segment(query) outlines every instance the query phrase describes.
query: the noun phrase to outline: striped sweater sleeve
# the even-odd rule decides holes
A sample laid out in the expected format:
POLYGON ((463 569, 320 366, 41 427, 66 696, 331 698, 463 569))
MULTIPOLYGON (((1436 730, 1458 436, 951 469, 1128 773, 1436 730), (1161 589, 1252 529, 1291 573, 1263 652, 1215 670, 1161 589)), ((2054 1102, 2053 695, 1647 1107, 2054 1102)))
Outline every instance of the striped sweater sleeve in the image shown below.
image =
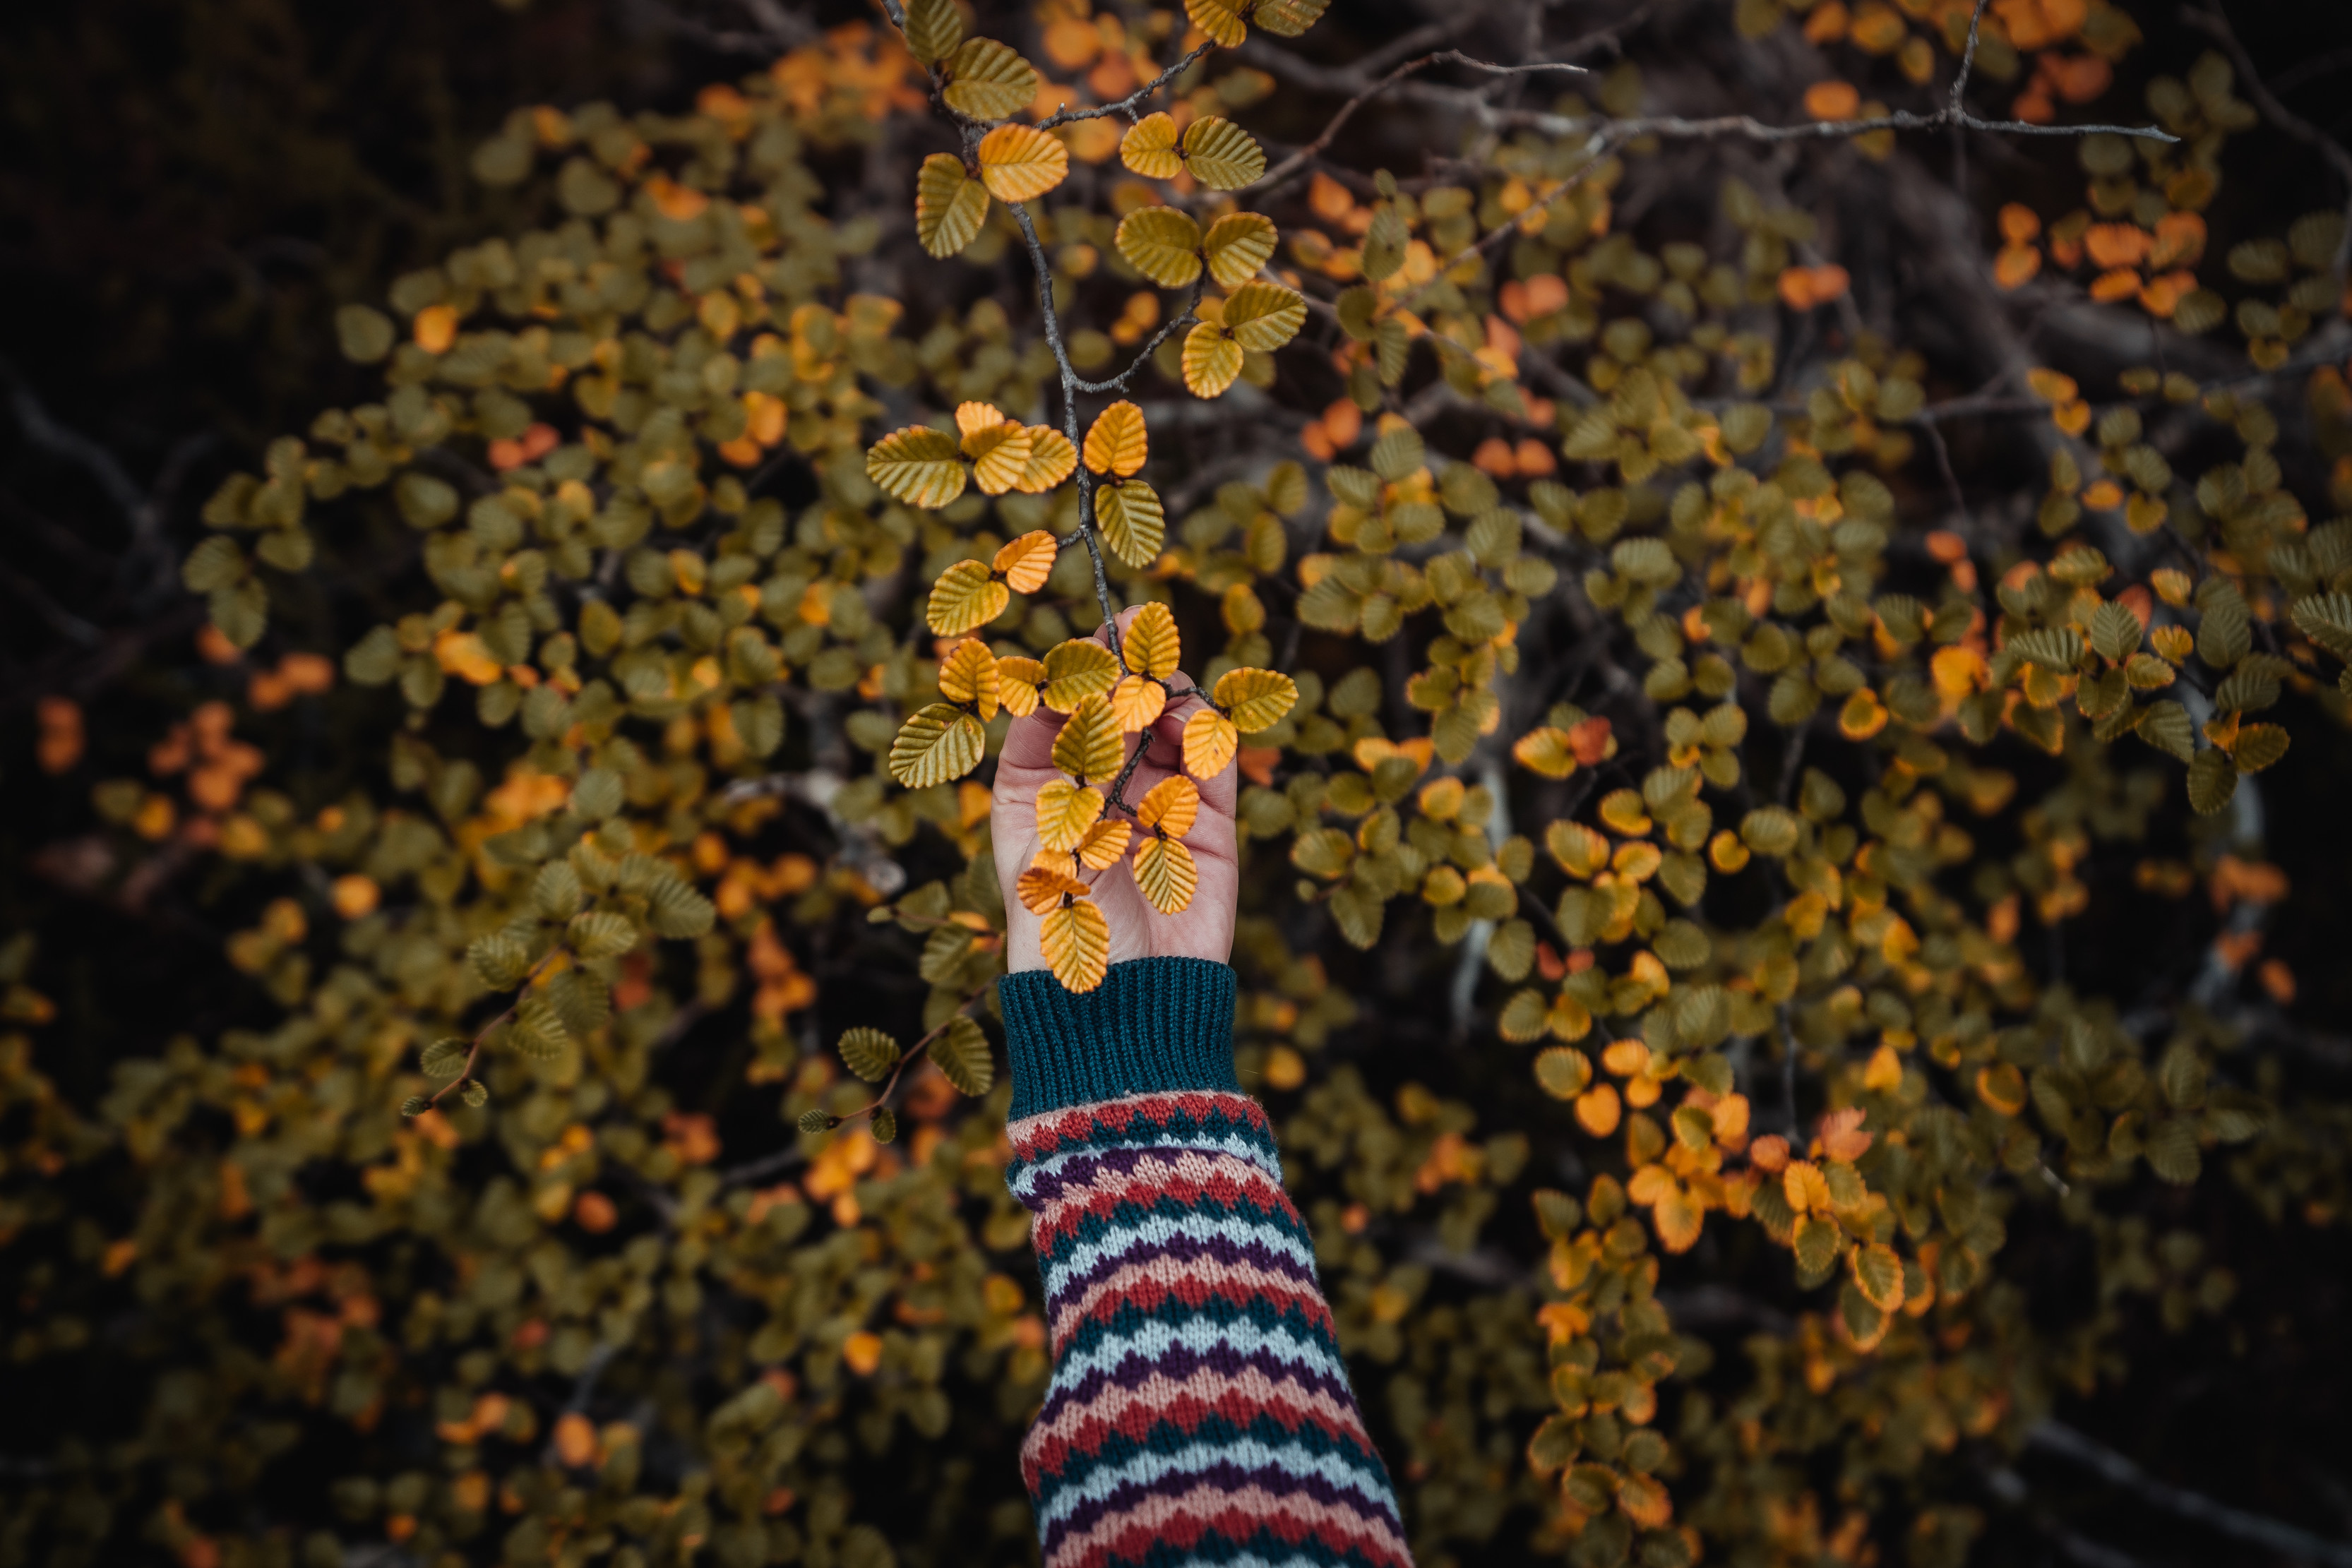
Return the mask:
POLYGON ((1311 1239, 1285 1191, 1271 1128, 1262 1109, 1241 1091, 1232 1065, 1233 970, 1201 959, 1155 958, 1114 966, 1097 992, 1073 996, 1044 971, 1008 976, 1001 987, 1014 1083, 1008 1183, 1033 1217, 1054 1364, 1047 1395, 1021 1455, 1046 1568, 1410 1568, 1393 1491, 1350 1390, 1314 1266, 1311 1239))

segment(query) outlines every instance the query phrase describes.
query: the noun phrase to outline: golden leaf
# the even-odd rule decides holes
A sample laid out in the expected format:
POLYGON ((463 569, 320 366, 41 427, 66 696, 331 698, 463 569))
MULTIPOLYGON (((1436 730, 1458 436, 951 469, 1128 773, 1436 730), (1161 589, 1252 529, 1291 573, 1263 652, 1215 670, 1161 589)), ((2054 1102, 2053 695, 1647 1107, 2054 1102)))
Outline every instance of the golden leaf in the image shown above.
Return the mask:
POLYGON ((1139 569, 1157 561, 1165 538, 1165 517, 1160 497, 1150 486, 1138 479, 1099 487, 1094 494, 1095 518, 1103 539, 1124 562, 1139 569))
POLYGON ((1057 486, 1076 470, 1077 450, 1064 434, 1045 425, 1028 426, 1033 449, 1026 465, 1013 482, 1013 488, 1026 494, 1040 494, 1057 486))
POLYGON ((1122 674, 1118 659, 1103 643, 1088 639, 1074 639, 1058 644, 1045 654, 1044 664, 1047 681, 1043 693, 1045 705, 1057 713, 1069 714, 1086 698, 1109 693, 1122 674))
POLYGON ((1027 466, 1033 447, 1031 428, 1015 423, 1005 422, 971 432, 961 442, 964 452, 974 459, 974 478, 983 493, 992 496, 1001 495, 1011 489, 1027 466))
POLYGON ((1281 37, 1297 37, 1315 24, 1328 8, 1331 0, 1259 0, 1252 17, 1262 30, 1281 37))
POLYGON ((962 16, 951 0, 906 0, 903 28, 909 51, 925 66, 939 60, 954 51, 964 36, 962 16))
POLYGON ((1132 825, 1122 820, 1100 821, 1088 829, 1073 852, 1083 864, 1094 871, 1106 870, 1125 854, 1132 838, 1132 825))
POLYGON ((1252 183, 1265 172, 1265 154, 1254 138, 1226 119, 1212 115, 1196 120, 1187 127, 1181 141, 1183 164, 1199 183, 1213 189, 1234 190, 1252 183))
POLYGON ((982 137, 977 149, 982 181, 992 194, 1009 203, 1030 201, 1056 188, 1068 174, 1068 151, 1065 144, 1051 134, 1025 125, 1003 125, 982 137))
POLYGON ((1233 289, 1255 276, 1275 254, 1279 232, 1270 219, 1255 213, 1233 213, 1218 219, 1209 229, 1200 246, 1213 278, 1221 287, 1233 289))
POLYGON ((992 719, 1000 705, 998 663, 984 644, 976 640, 968 639, 957 644, 940 664, 938 682, 942 695, 952 703, 974 706, 982 724, 992 719))
POLYGON ((1138 887, 1156 910, 1164 915, 1178 914, 1189 906, 1198 884, 1198 869, 1190 849, 1176 838, 1157 836, 1145 840, 1137 849, 1131 867, 1138 887))
POLYGON ((1041 843, 1049 851, 1066 852, 1076 848, 1093 826, 1100 820, 1105 802, 1101 792, 1058 778, 1040 787, 1035 800, 1036 821, 1041 843))
POLYGON ((1124 737, 1107 698, 1094 695, 1077 704, 1056 737, 1052 755, 1055 767, 1084 782, 1110 779, 1117 775, 1125 758, 1124 737))
POLYGON ((1183 729, 1183 761, 1186 771, 1200 779, 1213 779, 1231 764, 1238 748, 1238 734, 1234 721, 1213 708, 1202 708, 1191 716, 1183 729))
POLYGON ((1161 681, 1174 674, 1181 659, 1181 640, 1171 610, 1165 602, 1155 601, 1146 604, 1128 625, 1122 646, 1128 669, 1161 681))
POLYGON ((1091 890, 1085 883, 1067 873, 1048 866, 1034 866, 1021 873, 1016 883, 1016 896, 1031 913, 1043 915, 1061 906, 1066 899, 1082 900, 1089 897, 1091 890))
POLYGON ((1553 727, 1541 727, 1528 733, 1514 745, 1512 754, 1517 762, 1543 777, 1557 779, 1568 778, 1574 770, 1577 763, 1568 731, 1553 727))
POLYGON ((1131 402, 1122 401, 1106 407, 1091 424, 1085 440, 1084 455, 1088 469, 1097 474, 1127 478, 1139 472, 1148 458, 1148 432, 1142 411, 1131 402))
POLYGON ((960 254, 978 234, 989 213, 988 191, 978 182, 969 178, 962 162, 949 153, 936 153, 927 157, 919 170, 917 184, 916 224, 919 240, 928 254, 941 259, 960 254))
POLYGON ((927 788, 961 777, 978 764, 984 751, 984 736, 978 720, 946 703, 929 705, 906 721, 892 744, 887 764, 894 778, 909 789, 927 788))
POLYGON ((1035 69, 1018 52, 992 39, 974 38, 966 41, 941 67, 946 84, 941 97, 950 107, 974 119, 997 120, 1012 115, 1028 104, 1036 93, 1039 79, 1035 69))
POLYGON ((1244 366, 1244 350, 1217 326, 1203 322, 1192 329, 1185 340, 1181 361, 1185 385, 1197 397, 1208 399, 1219 396, 1232 385, 1244 366))
POLYGON ((1186 0, 1185 8, 1188 17, 1202 33, 1221 47, 1237 48, 1244 40, 1247 30, 1234 0, 1186 0))
POLYGON ((1238 287, 1224 302, 1223 320, 1225 331, 1244 350, 1268 353, 1291 341, 1303 325, 1307 314, 1303 296, 1277 284, 1250 281, 1238 287))
POLYGON ((971 440, 975 434, 1006 425, 1008 417, 992 403, 982 401, 967 401, 960 403, 956 411, 955 419, 964 455, 969 456, 977 455, 971 440))
POLYGON ((941 636, 961 635, 989 622, 1003 612, 1011 598, 1005 584, 992 578, 985 563, 968 560, 955 563, 934 583, 929 598, 926 621, 933 632, 941 636))
POLYGON ((1120 680, 1109 696, 1112 711, 1123 733, 1134 733, 1145 729, 1157 721, 1166 706, 1166 690, 1159 682, 1131 674, 1120 680))
POLYGON ((999 700, 1004 710, 1018 717, 1024 717, 1034 713, 1039 705, 1041 692, 1047 679, 1045 665, 1037 660, 1017 655, 1008 655, 997 659, 997 679, 999 700))
POLYGON ((1252 735, 1272 727, 1285 717, 1297 700, 1297 688, 1291 677, 1276 672, 1249 668, 1229 670, 1215 685, 1212 699, 1230 715, 1235 731, 1252 735))
POLYGON ((1055 534, 1039 528, 1013 538, 998 550, 992 561, 993 571, 1002 575, 1012 591, 1031 594, 1042 587, 1052 570, 1060 544, 1055 534))
POLYGON ((1189 833, 1196 820, 1200 804, 1200 793, 1192 779, 1179 775, 1164 779, 1145 795, 1135 810, 1138 825, 1148 830, 1154 829, 1171 837, 1181 838, 1189 833))
POLYGON ((1688 1192, 1678 1184, 1673 1184, 1670 1190, 1659 1197, 1654 1209, 1654 1218, 1661 1244, 1669 1253, 1682 1253, 1694 1246, 1701 1235, 1705 1211, 1688 1192))
POLYGON ((887 494, 908 505, 929 510, 947 505, 962 493, 968 474, 958 457, 956 440, 946 433, 924 426, 908 426, 887 435, 867 450, 866 465, 866 476, 887 494))
POLYGON ((1045 915, 1041 932, 1041 947, 1050 969, 1068 990, 1089 993, 1100 986, 1108 963, 1109 934, 1107 917, 1093 901, 1073 903, 1045 915))
POLYGON ((1166 112, 1154 112, 1134 124, 1122 137, 1119 149, 1122 161, 1131 172, 1147 179, 1171 179, 1183 169, 1183 159, 1178 149, 1178 135, 1173 120, 1166 112))
POLYGON ((1610 845, 1605 837, 1586 825, 1564 821, 1554 821, 1546 831, 1546 847, 1564 871, 1580 880, 1589 879, 1609 863, 1610 845))
POLYGON ((1202 233, 1194 219, 1179 210, 1165 206, 1151 206, 1131 213, 1119 224, 1114 241, 1120 254, 1149 279, 1167 288, 1189 286, 1202 272, 1202 233))

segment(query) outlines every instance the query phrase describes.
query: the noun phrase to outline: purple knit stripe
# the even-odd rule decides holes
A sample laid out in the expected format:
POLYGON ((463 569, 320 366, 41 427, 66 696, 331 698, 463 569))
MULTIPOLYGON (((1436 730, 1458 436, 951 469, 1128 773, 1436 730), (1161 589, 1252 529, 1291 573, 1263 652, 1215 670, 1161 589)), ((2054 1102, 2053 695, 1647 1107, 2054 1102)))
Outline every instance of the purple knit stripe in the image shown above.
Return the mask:
POLYGON ((1268 1352, 1246 1352, 1229 1345, 1203 1354, 1178 1347, 1155 1359, 1137 1354, 1110 1368, 1094 1369, 1078 1382, 1055 1382, 1050 1388, 1037 1419, 1040 1424, 1051 1422, 1068 1407, 1092 1405, 1112 1386, 1139 1387, 1157 1374, 1181 1384, 1202 1367, 1211 1367, 1230 1377, 1256 1370, 1273 1383, 1289 1382, 1307 1391, 1328 1396, 1346 1405, 1353 1405, 1353 1395, 1343 1378, 1322 1375, 1268 1352))
POLYGON ((1179 1233, 1163 1240, 1146 1241, 1115 1253, 1107 1250, 1095 1266, 1082 1273, 1071 1268, 1054 1266, 1050 1259, 1045 1260, 1047 1306, 1054 1309, 1119 1270, 1161 1257, 1186 1261, 1213 1259, 1227 1265, 1249 1265, 1292 1281, 1308 1291, 1319 1288, 1311 1270, 1297 1260, 1266 1247, 1225 1237, 1204 1238, 1179 1233))
POLYGON ((1120 1487, 1106 1498, 1083 1502, 1071 1515, 1047 1528, 1044 1543, 1048 1555, 1059 1539, 1092 1529, 1106 1517, 1127 1512, 1152 1495, 1177 1496, 1206 1485, 1229 1492, 1255 1485, 1276 1495, 1304 1495, 1326 1505, 1340 1507, 1367 1521, 1385 1522, 1394 1529, 1400 1522, 1396 1514, 1376 1499, 1357 1489, 1337 1486, 1318 1476, 1294 1472, 1276 1465, 1260 1469, 1221 1462, 1205 1469, 1162 1476, 1155 1481, 1120 1487))

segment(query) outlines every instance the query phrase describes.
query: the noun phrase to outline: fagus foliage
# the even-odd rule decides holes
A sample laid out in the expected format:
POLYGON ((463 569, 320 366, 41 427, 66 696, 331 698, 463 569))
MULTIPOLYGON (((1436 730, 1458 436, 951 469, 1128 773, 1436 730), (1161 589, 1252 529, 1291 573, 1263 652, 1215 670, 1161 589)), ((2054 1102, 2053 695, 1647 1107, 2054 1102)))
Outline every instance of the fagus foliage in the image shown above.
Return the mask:
MULTIPOLYGON (((2031 125, 2109 104, 2139 29, 2107 0, 1740 1, 1741 34, 1798 33, 1834 66, 1762 123, 1643 118, 1643 51, 1583 78, 1480 76, 1408 101, 1466 127, 1418 176, 1355 171, 1248 130, 1321 0, 1191 0, 1181 11, 891 4, 670 116, 521 109, 473 162, 545 214, 342 309, 333 329, 381 395, 320 416, 212 497, 183 577, 209 604, 208 658, 252 672, 247 708, 210 704, 155 743, 148 776, 89 781, 123 854, 208 864, 261 912, 225 945, 277 1019, 123 1061, 102 1103, 69 1104, 43 1074, 37 948, 6 946, 0 1234, 19 1364, 123 1354, 146 1370, 120 1436, 9 1469, 0 1561, 116 1562, 133 1541, 187 1563, 1019 1561, 1028 1548, 1010 1446, 1046 1368, 1024 1215, 1004 1192, 993 992, 1004 940, 984 780, 1013 716, 1064 714, 1021 898, 1063 985, 1101 983, 1104 876, 1173 913, 1194 897, 1198 780, 1242 773, 1241 1064, 1274 1104, 1332 1302, 1426 1563, 1527 1551, 1586 1563, 1958 1562, 1984 1518, 1957 1456, 2018 1444, 2063 1390, 2095 1391, 2136 1296, 2173 1326, 2236 1309, 2231 1275, 2141 1212, 2156 1189, 2233 1184, 2279 1224, 2341 1223, 2344 1111, 2276 1097, 2243 998, 2294 987, 2257 949, 2286 877, 2262 859, 2258 782, 2352 687, 2352 478, 2343 216, 2210 240, 2203 217, 2253 110, 2219 53, 2147 86, 2147 125, 2077 139, 2084 206, 2000 205, 1964 267, 1989 308, 2062 289, 2177 353, 2095 384, 2022 358, 1969 394, 1878 319, 1749 143, 1804 128, 1809 159, 1895 157, 1890 110, 1960 71, 2031 125), (2028 944, 2084 912, 2094 858, 2127 862, 2150 904, 2210 894, 2201 973, 2130 997, 2077 993, 2028 944), (1446 994, 1497 1103, 1442 1099, 1412 1063, 1334 1060, 1378 995, 1349 993, 1356 949, 1446 994), (300 805, 299 765, 237 737, 251 715, 298 702, 377 705, 350 792, 300 805), (739 1149, 660 1084, 661 1053, 714 1029, 740 1040, 725 1094, 781 1098, 772 1136, 739 1149), (2097 1255, 2097 1311, 2059 1331, 2028 1318, 2007 1238, 2030 1218, 2097 1255), (1957 497, 1945 430, 1971 418, 2019 429, 2042 484, 1992 501, 1957 497), (1618 216, 1636 164, 1691 148, 1712 230, 1618 216), (816 960, 856 946, 922 1003, 911 1041, 872 992, 818 988, 816 960), (271 1466, 329 1433, 352 1467, 324 1497, 257 1505, 271 1466), (1677 1289, 1766 1295, 1738 1350, 1678 1321, 1677 1289), (381 617, 310 647, 327 587, 373 573, 381 617), (131 1207, 78 1213, 48 1179, 71 1166, 130 1172, 131 1207), (933 1532, 876 1475, 950 1453, 933 1532), (1157 720, 1187 713, 1164 782, 1129 791, 1157 720)), ((45 707, 42 766, 73 774, 81 718, 45 707)))

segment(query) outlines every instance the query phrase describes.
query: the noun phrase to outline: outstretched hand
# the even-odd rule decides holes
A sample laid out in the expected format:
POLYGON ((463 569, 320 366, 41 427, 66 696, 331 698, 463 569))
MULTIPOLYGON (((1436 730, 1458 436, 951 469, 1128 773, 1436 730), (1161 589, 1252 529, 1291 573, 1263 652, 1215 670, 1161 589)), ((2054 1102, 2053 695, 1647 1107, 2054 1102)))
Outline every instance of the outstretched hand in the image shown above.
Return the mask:
MULTIPOLYGON (((1189 956, 1226 963, 1234 943, 1238 886, 1234 816, 1237 789, 1235 763, 1209 779, 1196 779, 1201 798, 1200 814, 1184 840, 1197 864, 1198 885, 1188 906, 1175 915, 1160 914, 1142 895, 1125 859, 1098 873, 1082 873, 1108 926, 1108 963, 1155 956, 1189 956)), ((1007 915, 1007 964, 1012 972, 1046 967, 1040 946, 1041 918, 1023 905, 1015 893, 1016 881, 1036 860, 1041 847, 1034 806, 1040 788, 1063 776, 1053 763, 1051 751, 1066 716, 1041 705, 1033 714, 1014 720, 1003 747, 995 777, 992 817, 994 856, 1007 915)), ((1133 821, 1134 808, 1152 787, 1181 773, 1184 720, 1203 704, 1198 696, 1174 701, 1148 730, 1125 737, 1125 758, 1132 758, 1139 743, 1149 745, 1149 753, 1135 768, 1119 796, 1127 810, 1107 806, 1105 819, 1133 821)), ((1118 618, 1122 639, 1139 610, 1129 610, 1118 618)), ((1178 690, 1194 684, 1180 671, 1170 682, 1178 690)), ((1108 643, 1100 628, 1095 640, 1108 643)))

